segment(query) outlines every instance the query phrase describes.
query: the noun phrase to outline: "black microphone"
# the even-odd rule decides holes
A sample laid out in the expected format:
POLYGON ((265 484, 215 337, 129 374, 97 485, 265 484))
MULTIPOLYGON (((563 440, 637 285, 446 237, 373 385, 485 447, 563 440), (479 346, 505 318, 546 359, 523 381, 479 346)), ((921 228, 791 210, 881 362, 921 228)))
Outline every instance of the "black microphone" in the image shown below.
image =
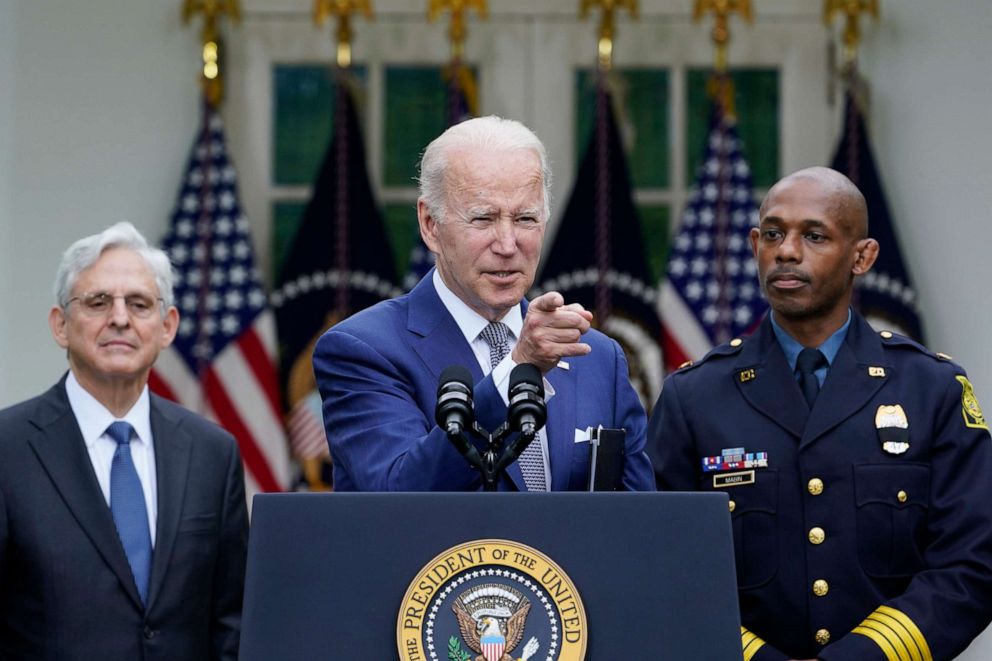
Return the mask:
POLYGON ((547 416, 547 411, 542 374, 534 364, 522 363, 513 368, 510 374, 508 397, 509 401, 507 417, 511 430, 518 431, 527 436, 532 436, 544 426, 547 416))
POLYGON ((471 373, 465 367, 458 365, 452 365, 443 370, 439 380, 435 417, 438 426, 445 430, 449 436, 460 434, 465 429, 470 428, 474 420, 473 395, 473 383, 471 373))

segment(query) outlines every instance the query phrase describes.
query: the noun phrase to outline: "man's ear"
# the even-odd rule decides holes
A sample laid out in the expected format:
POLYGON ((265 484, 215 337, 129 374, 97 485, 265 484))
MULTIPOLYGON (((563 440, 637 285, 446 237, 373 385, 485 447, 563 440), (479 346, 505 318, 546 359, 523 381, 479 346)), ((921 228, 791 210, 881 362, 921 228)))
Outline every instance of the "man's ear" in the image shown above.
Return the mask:
POLYGON ((856 248, 856 258, 851 272, 856 276, 866 274, 872 267, 878 256, 880 248, 878 242, 874 239, 868 238, 857 241, 856 248))
POLYGON ((431 212, 424 198, 420 197, 417 203, 417 210, 418 222, 421 236, 425 244, 430 251, 436 254, 439 252, 439 242, 437 236, 437 229, 438 221, 431 212))
POLYGON ((178 309, 174 306, 170 306, 165 315, 163 321, 164 333, 161 348, 163 349, 169 346, 173 341, 178 329, 179 321, 179 314, 178 309))
POLYGON ((68 340, 66 330, 66 319, 65 310, 59 306, 53 306, 50 311, 49 316, 49 325, 53 338, 60 347, 64 349, 68 348, 68 340))
POLYGON ((755 227, 751 227, 749 234, 749 238, 752 249, 752 253, 756 261, 758 257, 758 242, 760 235, 760 230, 755 227))

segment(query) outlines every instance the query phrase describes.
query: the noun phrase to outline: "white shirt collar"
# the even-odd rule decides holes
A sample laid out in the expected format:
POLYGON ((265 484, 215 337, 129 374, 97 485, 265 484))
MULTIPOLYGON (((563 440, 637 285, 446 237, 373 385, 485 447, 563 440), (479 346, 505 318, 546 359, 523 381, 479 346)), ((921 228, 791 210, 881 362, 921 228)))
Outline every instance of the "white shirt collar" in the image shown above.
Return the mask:
MULTIPOLYGON (((446 286, 435 267, 432 280, 435 288, 443 304, 452 316, 468 343, 475 341, 481 332, 490 322, 472 309, 446 286)), ((508 326, 514 338, 519 338, 522 328, 523 319, 521 311, 521 305, 517 304, 508 310, 503 317, 499 320, 508 326)))
POLYGON ((147 383, 143 389, 138 399, 129 411, 121 418, 117 418, 101 403, 80 385, 71 369, 65 381, 66 391, 70 406, 76 419, 87 447, 91 448, 106 431, 110 424, 117 420, 124 420, 131 424, 135 431, 138 442, 149 443, 151 438, 150 417, 150 400, 147 383))

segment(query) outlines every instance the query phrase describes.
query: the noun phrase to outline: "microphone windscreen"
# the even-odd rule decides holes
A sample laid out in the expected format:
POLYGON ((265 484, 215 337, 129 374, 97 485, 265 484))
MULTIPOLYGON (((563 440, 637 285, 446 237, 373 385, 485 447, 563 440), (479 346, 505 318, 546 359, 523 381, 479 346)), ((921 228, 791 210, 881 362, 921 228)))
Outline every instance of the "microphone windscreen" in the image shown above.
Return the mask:
POLYGON ((515 366, 511 371, 509 378, 509 390, 512 391, 520 385, 525 384, 534 387, 542 398, 544 397, 543 379, 539 370, 535 365, 527 363, 523 363, 515 366))
POLYGON ((453 365, 444 369, 441 374, 439 381, 439 392, 445 385, 454 381, 463 384, 470 393, 473 388, 473 380, 470 371, 466 368, 460 365, 453 365))

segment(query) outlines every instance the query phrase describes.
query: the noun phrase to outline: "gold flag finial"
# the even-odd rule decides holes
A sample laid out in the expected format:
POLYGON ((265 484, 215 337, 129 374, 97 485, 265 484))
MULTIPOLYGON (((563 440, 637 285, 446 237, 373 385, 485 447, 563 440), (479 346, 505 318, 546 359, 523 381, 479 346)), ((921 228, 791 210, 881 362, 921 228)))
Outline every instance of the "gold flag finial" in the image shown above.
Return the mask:
POLYGON ((361 12, 369 21, 374 18, 370 0, 315 0, 314 9, 314 21, 317 26, 321 26, 330 16, 338 16, 338 25, 336 33, 337 41, 337 65, 342 68, 348 68, 351 64, 351 46, 353 34, 351 26, 351 14, 361 12))
POLYGON ((831 25, 835 16, 842 13, 846 16, 846 24, 843 32, 844 54, 845 68, 851 68, 856 60, 860 37, 860 17, 864 12, 877 20, 879 16, 879 0, 824 0, 823 20, 827 27, 831 25))
POLYGON ((735 12, 740 13, 743 19, 749 23, 753 22, 753 12, 750 0, 695 0, 693 20, 698 23, 706 13, 711 12, 715 15, 715 22, 712 32, 713 41, 716 46, 715 65, 717 71, 722 72, 726 70, 727 62, 727 46, 730 40, 729 21, 729 15, 735 12))
POLYGON ((206 100, 213 107, 217 107, 223 96, 223 86, 220 68, 221 50, 218 23, 219 16, 226 14, 236 23, 240 18, 240 8, 237 0, 184 0, 182 12, 183 23, 188 24, 198 12, 204 14, 204 25, 201 33, 202 49, 202 72, 201 83, 206 100))
POLYGON ((601 70, 608 71, 612 65, 613 44, 615 29, 615 14, 618 10, 627 9, 633 19, 638 19, 638 9, 637 0, 580 0, 580 17, 585 19, 592 8, 601 8, 603 12, 599 30, 598 49, 598 65, 601 70))
POLYGON ((462 59, 464 52, 464 45, 467 35, 467 26, 466 15, 468 11, 474 9, 482 20, 487 18, 487 7, 486 0, 429 0, 428 13, 428 20, 432 22, 437 19, 439 15, 445 11, 451 11, 451 20, 449 35, 452 47, 452 59, 457 61, 462 59))

